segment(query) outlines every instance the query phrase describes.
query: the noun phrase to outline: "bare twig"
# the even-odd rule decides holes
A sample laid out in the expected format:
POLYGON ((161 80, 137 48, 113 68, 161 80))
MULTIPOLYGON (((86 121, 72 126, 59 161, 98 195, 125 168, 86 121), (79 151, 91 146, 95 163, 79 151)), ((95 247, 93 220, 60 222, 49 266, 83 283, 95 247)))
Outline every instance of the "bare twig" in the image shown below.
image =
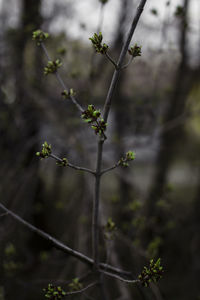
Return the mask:
POLYGON ((111 83, 106 99, 104 107, 104 113, 103 117, 105 122, 107 122, 108 117, 111 105, 111 102, 112 98, 116 85, 120 72, 126 53, 127 55, 128 48, 130 44, 132 38, 136 28, 139 20, 142 13, 147 0, 141 0, 134 18, 130 29, 127 37, 122 48, 117 65, 118 65, 118 69, 114 72, 111 83))
POLYGON ((129 280, 122 277, 118 275, 111 273, 107 271, 102 270, 101 272, 106 275, 112 277, 121 281, 125 283, 129 283, 133 284, 141 282, 138 280, 140 279, 129 280))
POLYGON ((118 69, 118 65, 117 64, 110 56, 106 51, 105 55, 110 62, 114 65, 115 69, 118 69))
MULTIPOLYGON (((87 172, 92 174, 95 175, 95 172, 90 169, 82 167, 77 166, 72 164, 68 162, 67 161, 67 166, 76 170, 79 171, 87 172)), ((62 163, 63 161, 62 159, 53 154, 51 154, 48 156, 56 160, 57 161, 62 163)))
MULTIPOLYGON (((66 91, 70 90, 68 88, 62 79, 58 71, 57 72, 56 70, 55 75, 63 90, 68 90, 66 91)), ((82 113, 84 110, 73 95, 69 95, 70 100, 72 101, 74 105, 78 108, 78 110, 82 113)), ((43 42, 41 42, 41 46, 49 62, 50 61, 51 61, 50 57, 46 48, 46 47, 43 42)))
POLYGON ((117 163, 113 166, 108 168, 101 171, 101 175, 105 174, 106 173, 111 171, 120 166, 119 163, 117 163))
MULTIPOLYGON (((84 263, 90 266, 94 266, 94 260, 83 254, 82 253, 72 249, 50 235, 43 231, 39 229, 30 223, 26 221, 18 215, 13 212, 0 203, 0 208, 15 219, 20 223, 45 239, 49 242, 56 248, 78 259, 84 263)), ((99 267, 102 270, 108 270, 111 272, 122 275, 127 276, 131 276, 131 272, 124 271, 110 265, 105 264, 100 262, 99 267)))
POLYGON ((120 68, 123 69, 124 69, 128 67, 132 62, 134 58, 135 57, 131 56, 127 64, 124 65, 120 68))

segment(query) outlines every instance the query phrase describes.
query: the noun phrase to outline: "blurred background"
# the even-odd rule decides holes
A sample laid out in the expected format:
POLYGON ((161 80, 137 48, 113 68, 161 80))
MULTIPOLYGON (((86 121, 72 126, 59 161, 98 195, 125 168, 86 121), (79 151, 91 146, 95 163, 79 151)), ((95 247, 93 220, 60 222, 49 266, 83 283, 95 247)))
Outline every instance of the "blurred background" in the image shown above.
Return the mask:
MULTIPOLYGON (((165 273, 158 287, 144 288, 126 285, 118 281, 107 279, 106 285, 112 299, 144 299, 173 300, 200 299, 200 142, 200 0, 150 0, 147 4, 132 42, 142 46, 142 58, 136 58, 132 64, 122 71, 114 97, 108 122, 107 139, 103 156, 103 167, 111 167, 128 150, 136 151, 136 160, 126 169, 119 168, 110 173, 104 175, 101 190, 101 215, 103 227, 110 216, 117 226, 117 237, 108 244, 101 233, 101 261, 105 260, 105 243, 110 252, 109 263, 124 269, 130 270, 137 276, 149 259, 161 257, 165 273)), ((52 145, 53 153, 61 157, 67 157, 71 163, 95 169, 97 137, 81 119, 80 114, 70 101, 62 99, 62 91, 54 75, 44 76, 43 69, 47 62, 41 48, 32 41, 32 31, 40 28, 51 35, 45 43, 52 59, 60 58, 63 63, 60 73, 68 86, 73 88, 79 101, 84 108, 91 103, 102 110, 114 68, 105 57, 95 53, 89 40, 94 32, 102 31, 105 41, 109 46, 109 54, 117 61, 127 31, 139 0, 109 0, 103 5, 100 0, 0 0, 0 7, 0 155, 0 201, 23 218, 61 240, 71 247, 91 256, 91 217, 94 177, 71 169, 58 167, 52 159, 39 161, 35 154, 45 140, 52 145)), ((87 269, 83 264, 59 251, 4 213, 0 210, 0 299, 45 299, 42 289, 50 283, 61 284, 66 291, 70 280, 81 276, 83 284, 87 283, 87 269)), ((74 299, 98 299, 94 289, 74 299)))

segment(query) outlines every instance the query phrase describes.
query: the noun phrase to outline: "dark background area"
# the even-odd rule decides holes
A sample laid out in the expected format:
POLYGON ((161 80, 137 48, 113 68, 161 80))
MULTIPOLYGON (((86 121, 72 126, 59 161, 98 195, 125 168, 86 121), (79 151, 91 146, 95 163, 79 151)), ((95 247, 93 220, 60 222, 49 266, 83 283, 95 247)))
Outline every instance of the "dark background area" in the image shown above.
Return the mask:
MULTIPOLYGON (((200 29, 194 26, 192 0, 183 0, 178 3, 181 7, 175 7, 168 1, 163 1, 162 18, 159 6, 147 6, 132 44, 145 42, 141 59, 137 57, 132 64, 122 72, 116 90, 108 123, 107 137, 103 158, 104 167, 113 166, 128 149, 136 151, 136 159, 128 169, 119 168, 104 176, 101 188, 101 221, 103 227, 110 216, 118 227, 116 239, 109 244, 110 254, 109 262, 118 267, 130 270, 137 276, 149 259, 161 257, 165 272, 157 288, 140 288, 109 279, 106 284, 112 299, 139 299, 177 300, 200 299, 199 279, 200 275, 200 72, 200 29)), ((43 76, 43 69, 47 62, 42 50, 32 39, 32 32, 39 28, 51 33, 50 38, 45 43, 52 58, 60 58, 63 63, 60 73, 67 85, 75 90, 80 103, 85 107, 91 103, 102 110, 114 67, 103 56, 96 54, 88 40, 91 35, 89 25, 83 24, 75 13, 76 1, 52 1, 49 14, 48 3, 41 0, 2 0, 0 15, 0 158, 0 202, 31 223, 61 240, 71 247, 91 256, 91 217, 94 180, 91 175, 59 167, 50 159, 40 161, 35 155, 45 140, 52 145, 53 152, 60 157, 67 157, 71 163, 95 169, 97 136, 80 118, 80 114, 72 104, 61 96, 62 89, 53 75, 43 76), (79 38, 73 38, 73 33, 70 29, 70 22, 76 22, 79 27, 79 38), (67 28, 59 21, 65 19, 69 23, 67 28)), ((60 284, 67 290, 70 280, 84 275, 88 270, 83 264, 56 249, 0 210, 0 300, 21 299, 45 299, 42 289, 50 283, 60 284)), ((119 8, 112 34, 107 37, 111 56, 117 59, 132 16, 138 1, 124 0, 118 3, 119 8)), ((100 9, 101 4, 96 0, 94 5, 99 12, 95 30, 101 28, 107 5, 100 9)), ((105 260, 105 242, 101 234, 101 260, 105 260)), ((96 300, 94 290, 87 293, 96 300)), ((75 299, 88 299, 83 295, 75 299)))

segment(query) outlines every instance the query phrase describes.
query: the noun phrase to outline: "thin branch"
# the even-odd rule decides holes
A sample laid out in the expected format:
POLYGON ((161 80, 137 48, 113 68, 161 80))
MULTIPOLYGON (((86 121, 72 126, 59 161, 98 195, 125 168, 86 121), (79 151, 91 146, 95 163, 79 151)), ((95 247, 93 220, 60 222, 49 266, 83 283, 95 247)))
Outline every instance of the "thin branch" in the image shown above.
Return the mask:
POLYGON ((48 241, 53 244, 54 247, 60 250, 77 258, 85 263, 90 264, 88 265, 93 265, 93 260, 81 253, 72 249, 50 235, 43 231, 39 229, 30 223, 26 221, 18 215, 13 212, 5 207, 1 202, 0 204, 0 208, 4 210, 7 213, 26 227, 30 229, 32 231, 39 235, 48 241))
POLYGON ((114 72, 111 83, 106 99, 104 107, 104 113, 103 118, 106 123, 107 121, 111 105, 111 102, 112 98, 119 76, 123 62, 132 38, 136 28, 139 20, 142 13, 147 0, 141 0, 136 12, 135 16, 133 20, 132 24, 127 37, 122 48, 117 65, 118 65, 118 69, 114 71, 114 72))
MULTIPOLYGON (((95 171, 93 171, 90 169, 82 167, 77 166, 72 164, 68 162, 67 164, 67 168, 68 167, 72 168, 78 171, 82 171, 90 173, 94 175, 95 175, 95 171)), ((56 160, 57 161, 62 163, 63 161, 62 159, 53 154, 51 154, 48 156, 56 160)))
POLYGON ((96 281, 97 282, 94 282, 83 288, 77 291, 70 292, 66 293, 65 297, 68 296, 79 294, 84 292, 90 288, 91 288, 96 285, 100 283, 96 281))
MULTIPOLYGON (((66 91, 70 90, 68 88, 62 79, 58 71, 57 72, 56 70, 55 75, 63 90, 68 90, 66 91)), ((77 102, 76 98, 72 95, 69 95, 70 100, 72 101, 74 105, 78 108, 78 110, 82 113, 84 110, 81 105, 77 102)), ((50 60, 51 62, 51 59, 49 55, 46 47, 43 42, 41 42, 41 46, 49 62, 50 60)))
MULTIPOLYGON (((78 259, 84 263, 90 266, 94 266, 94 260, 83 254, 82 253, 72 249, 50 235, 43 231, 39 229, 30 223, 26 221, 18 215, 13 212, 5 207, 4 205, 0 203, 0 208, 15 219, 20 223, 45 239, 49 242, 56 248, 78 259)), ((101 270, 108 270, 114 273, 127 276, 131 276, 131 272, 124 271, 110 265, 105 264, 100 262, 99 266, 101 270)))
POLYGON ((106 173, 111 171, 120 166, 119 163, 117 163, 113 166, 108 168, 101 171, 101 175, 105 174, 106 173))
POLYGON ((110 56, 106 51, 105 55, 109 61, 113 64, 116 70, 118 69, 118 65, 117 64, 110 56))
POLYGON ((135 284, 140 282, 139 279, 129 280, 122 277, 118 275, 111 273, 107 271, 102 270, 104 271, 101 271, 102 273, 108 276, 112 277, 121 281, 125 283, 128 283, 135 284))
POLYGON ((121 69, 125 69, 126 68, 131 64, 133 60, 133 56, 131 56, 127 64, 123 65, 121 68, 121 69))

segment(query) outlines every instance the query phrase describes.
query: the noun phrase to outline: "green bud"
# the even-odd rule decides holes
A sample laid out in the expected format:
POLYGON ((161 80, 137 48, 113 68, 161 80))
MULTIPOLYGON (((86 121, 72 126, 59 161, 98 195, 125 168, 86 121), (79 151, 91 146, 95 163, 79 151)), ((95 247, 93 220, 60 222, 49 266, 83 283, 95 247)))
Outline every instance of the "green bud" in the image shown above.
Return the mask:
POLYGON ((83 288, 83 286, 81 282, 80 284, 79 278, 74 278, 70 284, 68 285, 71 292, 76 291, 78 291, 83 288))
POLYGON ((128 151, 126 154, 126 156, 121 158, 118 162, 118 166, 119 165, 123 167, 127 167, 129 166, 128 161, 131 161, 135 159, 135 152, 131 151, 128 151))
POLYGON ((46 67, 44 69, 44 75, 46 75, 57 72, 58 68, 60 68, 62 64, 60 60, 58 59, 54 61, 48 61, 48 63, 46 67))
POLYGON ((152 10, 151 8, 151 13, 155 16, 159 15, 158 14, 158 13, 157 9, 153 8, 152 10))
POLYGON ((66 158, 62 158, 62 161, 58 161, 55 163, 59 166, 66 167, 68 164, 68 160, 66 158))
POLYGON ((129 54, 134 58, 140 56, 141 56, 142 52, 141 51, 142 47, 137 45, 136 43, 135 45, 131 47, 128 51, 129 54))
POLYGON ((32 35, 32 39, 36 41, 37 45, 40 46, 42 42, 44 42, 49 36, 49 34, 44 32, 43 31, 39 29, 39 30, 34 31, 32 35))
POLYGON ((129 151, 126 153, 126 157, 127 161, 130 161, 135 160, 135 152, 131 151, 129 151))
POLYGON ((154 283, 158 282, 158 281, 161 277, 162 279, 163 271, 164 273, 162 265, 161 267, 161 262, 160 258, 155 262, 155 264, 153 259, 150 260, 149 265, 148 267, 144 267, 142 272, 138 277, 143 286, 148 287, 151 282, 155 282, 154 283))
POLYGON ((45 296, 45 297, 49 299, 54 300, 62 299, 66 294, 66 293, 60 286, 56 287, 58 286, 53 286, 52 284, 48 284, 48 287, 42 290, 46 293, 45 296))
POLYGON ((89 41, 90 39, 96 52, 102 54, 106 54, 106 53, 108 49, 109 48, 107 44, 104 43, 102 46, 102 43, 103 37, 101 31, 99 34, 95 33, 94 33, 93 37, 89 38, 89 41))
POLYGON ((36 155, 40 157, 41 158, 48 158, 50 156, 51 152, 51 145, 49 144, 45 141, 42 145, 42 151, 40 152, 36 152, 36 155))
POLYGON ((75 91, 71 88, 70 88, 68 92, 68 90, 64 90, 61 94, 65 99, 70 99, 68 98, 72 97, 76 95, 75 91))

